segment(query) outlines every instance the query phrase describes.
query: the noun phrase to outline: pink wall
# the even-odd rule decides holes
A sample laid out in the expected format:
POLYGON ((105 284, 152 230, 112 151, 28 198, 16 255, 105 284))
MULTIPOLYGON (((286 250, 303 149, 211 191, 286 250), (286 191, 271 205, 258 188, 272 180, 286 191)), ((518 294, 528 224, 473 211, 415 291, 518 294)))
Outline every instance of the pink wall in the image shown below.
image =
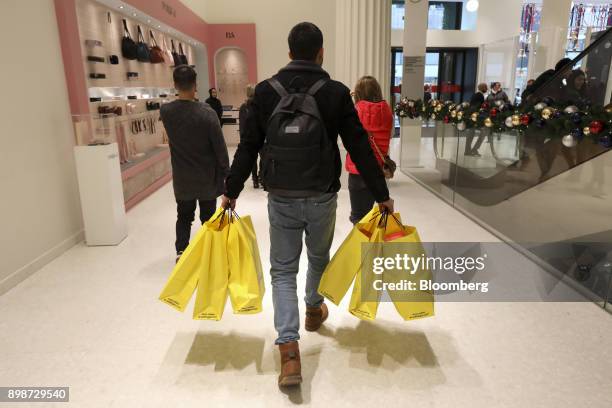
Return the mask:
MULTIPOLYGON (((209 64, 214 68, 214 57, 217 51, 223 48, 230 47, 236 47, 240 48, 245 52, 248 64, 249 80, 250 83, 258 83, 257 68, 256 29, 255 24, 211 24, 209 27, 210 40, 212 45, 208 51, 209 64)), ((211 84, 216 83, 211 80, 211 84)))
MULTIPOLYGON (((177 0, 123 0, 128 4, 138 9, 144 13, 164 23, 206 45, 208 54, 209 83, 215 87, 214 56, 219 49, 226 47, 239 47, 244 51, 247 57, 249 72, 249 82, 257 83, 257 62, 255 24, 208 24, 190 9, 177 0)), ((67 84, 72 114, 84 114, 89 113, 89 105, 86 78, 83 65, 75 4, 75 0, 55 0, 55 5, 58 23, 67 84)))

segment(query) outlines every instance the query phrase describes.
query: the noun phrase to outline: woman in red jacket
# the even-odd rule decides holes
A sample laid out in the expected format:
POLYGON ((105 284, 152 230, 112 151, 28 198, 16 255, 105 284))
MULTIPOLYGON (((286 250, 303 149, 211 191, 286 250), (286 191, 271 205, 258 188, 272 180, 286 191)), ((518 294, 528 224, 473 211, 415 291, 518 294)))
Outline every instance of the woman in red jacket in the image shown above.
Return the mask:
MULTIPOLYGON (((370 137, 371 144, 375 143, 383 156, 388 154, 393 124, 393 115, 389 104, 383 99, 380 85, 374 77, 365 76, 357 81, 354 92, 355 105, 361 122, 370 137)), ((346 162, 346 169, 349 173, 349 180, 348 185, 351 204, 351 211, 350 220, 354 225, 361 220, 372 208, 376 201, 366 186, 355 165, 347 153, 346 162)), ((374 154, 382 168, 383 160, 376 148, 372 146, 374 154)))

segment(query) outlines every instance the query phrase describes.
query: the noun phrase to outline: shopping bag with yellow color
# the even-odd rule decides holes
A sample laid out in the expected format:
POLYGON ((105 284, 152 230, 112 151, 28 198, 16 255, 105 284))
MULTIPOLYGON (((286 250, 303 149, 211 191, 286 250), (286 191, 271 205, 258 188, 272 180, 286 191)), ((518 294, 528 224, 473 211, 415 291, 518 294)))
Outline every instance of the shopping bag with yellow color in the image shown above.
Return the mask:
POLYGON ((262 300, 265 292, 262 267, 255 233, 250 216, 239 217, 234 213, 230 220, 227 243, 227 256, 229 268, 229 276, 228 289, 234 313, 239 314, 254 314, 262 311, 262 300))
POLYGON ((381 214, 376 204, 371 211, 354 227, 336 252, 323 273, 318 290, 320 294, 338 306, 350 287, 361 266, 361 251, 362 243, 369 242, 376 227, 380 219, 381 214))
MULTIPOLYGON (((379 279, 369 268, 362 268, 360 264, 360 269, 355 279, 349 307, 349 312, 353 315, 363 320, 374 320, 376 316, 381 292, 374 289, 374 280, 379 279)), ((385 232, 382 228, 376 227, 369 241, 370 243, 368 257, 377 257, 382 255, 384 236, 385 232)), ((361 254, 361 247, 360 252, 354 256, 362 260, 365 254, 361 254)))
MULTIPOLYGON (((421 280, 431 281, 433 279, 432 272, 428 269, 426 264, 421 263, 419 267, 413 271, 400 270, 396 269, 385 270, 383 277, 385 283, 397 284, 403 282, 412 282, 414 290, 389 290, 388 292, 398 313, 406 320, 412 320, 434 316, 434 291, 423 291, 419 289, 421 280)), ((411 226, 404 226, 398 218, 390 216, 387 221, 382 256, 386 258, 395 258, 397 254, 404 256, 404 254, 416 259, 420 258, 424 260, 426 255, 416 228, 411 226), (397 245, 402 243, 407 245, 397 245)))
POLYGON ((199 279, 193 318, 197 320, 221 320, 227 298, 228 275, 229 271, 227 253, 227 243, 230 219, 225 209, 219 209, 215 215, 205 224, 207 228, 203 238, 202 261, 199 270, 199 279))
MULTIPOLYGON (((168 280, 159 297, 161 301, 182 312, 184 311, 192 296, 196 288, 198 281, 200 268, 203 257, 203 238, 208 228, 208 224, 204 224, 181 256, 179 261, 175 266, 168 280)), ((222 212, 218 211, 212 219, 220 216, 222 212)))

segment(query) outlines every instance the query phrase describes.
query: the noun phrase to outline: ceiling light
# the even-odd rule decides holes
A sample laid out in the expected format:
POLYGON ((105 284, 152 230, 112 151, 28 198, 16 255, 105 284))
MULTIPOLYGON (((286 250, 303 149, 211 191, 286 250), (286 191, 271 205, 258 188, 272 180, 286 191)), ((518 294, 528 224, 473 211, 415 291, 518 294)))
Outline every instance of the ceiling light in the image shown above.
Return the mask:
POLYGON ((125 6, 121 5, 120 4, 119 9, 123 9, 124 7, 125 6))
POLYGON ((466 5, 466 9, 468 12, 472 12, 472 13, 477 11, 479 7, 479 1, 477 0, 469 0, 466 5))

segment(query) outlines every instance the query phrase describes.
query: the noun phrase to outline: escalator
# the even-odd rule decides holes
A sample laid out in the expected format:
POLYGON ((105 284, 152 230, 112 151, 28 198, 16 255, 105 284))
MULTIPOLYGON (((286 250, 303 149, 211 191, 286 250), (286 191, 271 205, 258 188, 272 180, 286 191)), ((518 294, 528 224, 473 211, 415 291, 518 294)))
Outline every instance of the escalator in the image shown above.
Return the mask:
MULTIPOLYGON (((411 175, 493 233, 577 288, 588 293, 590 298, 612 311, 612 158, 609 141, 612 122, 609 117, 604 132, 596 136, 585 134, 584 129, 590 121, 583 118, 574 122, 575 115, 563 115, 563 128, 531 127, 526 132, 510 131, 499 134, 484 130, 458 132, 453 126, 437 122, 435 126, 424 130, 422 143, 428 150, 433 142, 433 151, 424 162, 429 168, 411 170, 411 175)), ((598 34, 590 46, 563 69, 555 73, 517 108, 529 110, 544 101, 550 106, 563 109, 569 105, 584 111, 612 110, 612 29, 598 34)))
MULTIPOLYGON (((571 140, 563 139, 563 134, 545 129, 529 130, 523 133, 512 131, 499 134, 493 133, 488 129, 457 131, 450 125, 439 124, 433 131, 433 141, 436 154, 436 169, 446 176, 441 182, 462 197, 480 206, 494 206, 571 170, 611 150, 609 146, 599 143, 597 139, 580 134, 571 140), (456 150, 450 158, 438 153, 445 147, 448 151, 450 144, 456 150)), ((545 100, 552 107, 564 107, 571 103, 582 110, 589 107, 602 108, 611 102, 612 86, 611 75, 612 45, 612 28, 604 32, 595 34, 593 43, 561 71, 556 73, 533 93, 518 109, 529 108, 545 100)))

